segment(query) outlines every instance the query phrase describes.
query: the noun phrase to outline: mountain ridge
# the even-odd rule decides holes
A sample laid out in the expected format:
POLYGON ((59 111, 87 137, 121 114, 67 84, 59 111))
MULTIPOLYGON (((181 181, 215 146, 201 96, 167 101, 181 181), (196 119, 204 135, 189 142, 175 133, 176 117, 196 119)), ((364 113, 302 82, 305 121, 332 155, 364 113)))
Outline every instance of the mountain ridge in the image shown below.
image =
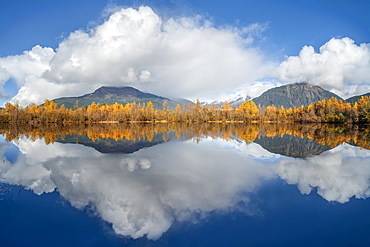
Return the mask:
POLYGON ((370 96, 370 91, 369 93, 365 93, 365 94, 353 96, 347 99, 346 98, 346 102, 348 102, 352 104, 353 104, 359 100, 361 100, 359 99, 363 96, 370 96))
POLYGON ((144 98, 156 98, 169 101, 170 99, 160 96, 149 93, 146 93, 139 90, 135 88, 129 86, 125 87, 114 87, 102 86, 94 91, 93 93, 83 95, 78 98, 93 96, 91 97, 100 97, 108 95, 113 95, 129 97, 144 98))
POLYGON ((291 108, 309 105, 321 100, 328 99, 334 97, 339 100, 343 100, 341 97, 329 91, 324 89, 319 86, 313 85, 306 82, 301 82, 299 83, 289 84, 269 89, 259 96, 253 99, 256 105, 260 105, 264 107, 273 105, 277 107, 291 108))
POLYGON ((52 100, 59 105, 64 104, 66 108, 71 108, 75 106, 78 100, 78 107, 87 106, 94 102, 97 104, 112 104, 117 103, 125 105, 125 104, 134 102, 139 103, 147 103, 150 101, 152 102, 155 109, 161 109, 165 100, 168 102, 168 108, 174 109, 177 104, 183 104, 169 99, 164 97, 149 93, 143 92, 135 88, 127 86, 125 87, 115 87, 103 86, 93 91, 95 92, 85 94, 81 96, 73 97, 63 97, 52 100))

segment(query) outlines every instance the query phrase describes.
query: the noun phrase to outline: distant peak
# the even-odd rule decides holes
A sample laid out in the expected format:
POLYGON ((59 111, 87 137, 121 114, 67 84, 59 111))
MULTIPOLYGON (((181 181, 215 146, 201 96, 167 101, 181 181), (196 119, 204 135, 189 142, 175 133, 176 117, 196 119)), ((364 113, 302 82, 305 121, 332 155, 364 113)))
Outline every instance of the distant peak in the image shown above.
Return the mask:
POLYGON ((285 86, 291 86, 295 85, 302 86, 308 86, 312 87, 313 85, 307 82, 296 82, 292 84, 288 84, 285 86))
POLYGON ((107 86, 103 86, 99 88, 94 91, 94 93, 97 92, 104 91, 111 92, 111 91, 113 92, 125 90, 128 91, 139 91, 139 90, 129 86, 119 87, 107 86))
POLYGON ((102 86, 96 90, 91 94, 88 95, 92 96, 101 97, 105 97, 108 95, 114 95, 118 97, 135 97, 140 99, 147 98, 155 98, 164 100, 168 100, 169 99, 154 94, 148 93, 143 92, 133 87, 128 86, 120 87, 102 86))
POLYGON ((308 82, 297 82, 289 84, 288 84, 278 87, 281 88, 293 88, 297 87, 302 88, 307 88, 311 89, 315 88, 322 89, 322 87, 313 84, 308 82))
POLYGON ((126 88, 129 89, 133 89, 138 90, 130 86, 124 86, 120 87, 112 86, 101 86, 101 87, 96 90, 103 89, 122 89, 126 88))

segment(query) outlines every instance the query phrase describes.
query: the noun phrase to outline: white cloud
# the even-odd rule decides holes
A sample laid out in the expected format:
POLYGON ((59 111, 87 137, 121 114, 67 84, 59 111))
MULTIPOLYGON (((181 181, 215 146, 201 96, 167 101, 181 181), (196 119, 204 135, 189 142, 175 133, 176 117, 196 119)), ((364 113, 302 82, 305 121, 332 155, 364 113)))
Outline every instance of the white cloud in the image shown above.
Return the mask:
POLYGON ((0 68, 0 82, 2 86, 6 81, 8 81, 9 80, 11 76, 9 72, 4 68, 0 68))
POLYGON ((70 34, 68 38, 61 42, 55 52, 50 48, 41 48, 39 45, 19 56, 11 56, 0 59, 0 77, 3 84, 10 77, 14 77, 19 86, 23 86, 19 93, 13 98, 21 104, 42 103, 46 98, 50 99, 61 96, 75 96, 90 92, 101 86, 121 86, 130 85, 146 91, 169 97, 186 97, 192 99, 203 97, 207 95, 215 95, 235 89, 246 83, 250 83, 259 78, 263 78, 271 68, 271 64, 265 61, 260 51, 252 46, 253 40, 267 27, 259 24, 253 24, 244 28, 226 27, 214 27, 211 22, 199 16, 183 18, 171 18, 164 21, 149 7, 143 6, 136 10, 131 8, 121 9, 114 13, 103 23, 87 31, 78 30, 70 34), (26 79, 31 75, 33 79, 26 79), (43 89, 42 95, 39 88, 43 89))
POLYGON ((3 75, 0 77, 2 80, 0 81, 3 85, 9 77, 15 78, 16 82, 22 84, 27 76, 36 76, 40 77, 49 67, 49 62, 55 54, 52 48, 43 48, 37 45, 30 50, 25 52, 21 55, 11 56, 0 58, 0 73, 3 75))
POLYGON ((370 44, 364 44, 356 45, 352 39, 347 37, 340 39, 333 38, 329 41, 320 47, 318 54, 312 46, 304 46, 298 56, 289 56, 286 61, 282 62, 277 70, 277 75, 281 81, 288 82, 301 82, 306 81, 332 91, 346 98, 355 94, 361 94, 369 92, 370 88, 370 44))
MULTIPOLYGON (((8 95, 4 95, 3 91, 3 87, 7 80, 11 78, 14 78, 19 88, 20 87, 25 84, 29 77, 34 77, 39 79, 42 75, 49 67, 49 63, 50 59, 55 55, 54 51, 50 48, 43 48, 37 45, 30 50, 25 52, 21 55, 11 56, 0 58, 0 98, 8 98, 8 95)), ((37 93, 40 93, 40 87, 37 93)))

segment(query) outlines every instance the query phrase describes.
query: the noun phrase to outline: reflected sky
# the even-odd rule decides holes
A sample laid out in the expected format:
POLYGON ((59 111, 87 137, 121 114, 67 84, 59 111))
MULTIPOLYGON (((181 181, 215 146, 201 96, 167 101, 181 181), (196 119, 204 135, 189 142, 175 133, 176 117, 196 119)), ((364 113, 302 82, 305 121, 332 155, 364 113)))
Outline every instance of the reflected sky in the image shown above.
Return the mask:
POLYGON ((205 221, 209 214, 238 212, 254 217, 262 217, 264 212, 256 195, 264 184, 280 179, 286 183, 296 186, 302 194, 316 193, 326 200, 345 204, 352 198, 369 198, 370 164, 370 151, 346 144, 340 145, 319 155, 301 159, 287 157, 269 152, 256 143, 247 144, 237 139, 203 138, 199 143, 193 140, 168 142, 142 149, 132 154, 108 153, 101 153, 90 147, 76 144, 55 143, 47 146, 43 140, 32 141, 24 137, 10 144, 2 140, 0 147, 2 158, 0 173, 3 182, 16 185, 21 185, 39 195, 56 191, 74 207, 80 209, 89 208, 106 222, 110 223, 117 234, 133 238, 139 238, 145 236, 149 239, 159 239, 176 222, 190 222, 195 223, 205 221))

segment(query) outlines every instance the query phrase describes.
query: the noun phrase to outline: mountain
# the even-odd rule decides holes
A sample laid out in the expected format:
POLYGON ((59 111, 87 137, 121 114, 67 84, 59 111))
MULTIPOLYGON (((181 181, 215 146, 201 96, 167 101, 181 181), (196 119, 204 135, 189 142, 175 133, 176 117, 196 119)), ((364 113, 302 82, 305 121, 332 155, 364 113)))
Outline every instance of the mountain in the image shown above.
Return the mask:
POLYGON ((59 105, 59 106, 63 104, 68 108, 73 107, 78 100, 78 106, 88 106, 93 102, 102 104, 106 103, 111 104, 117 103, 125 105, 125 104, 134 102, 139 103, 146 103, 150 101, 152 102, 155 109, 161 109, 164 101, 167 101, 169 108, 174 109, 179 102, 173 101, 167 98, 148 93, 145 93, 139 90, 132 87, 107 87, 103 86, 96 90, 92 93, 86 94, 82 96, 76 97, 63 97, 52 100, 59 105))
POLYGON ((348 102, 352 104, 356 102, 363 96, 370 96, 370 93, 367 93, 365 94, 351 97, 347 99, 346 98, 346 102, 348 102))
POLYGON ((258 144, 270 152, 290 157, 297 158, 305 158, 316 155, 331 149, 330 145, 323 145, 319 143, 312 139, 289 135, 285 134, 284 136, 280 136, 270 137, 262 136, 255 139, 254 142, 258 144))
POLYGON ((273 88, 268 90, 258 97, 252 100, 258 105, 259 104, 264 107, 274 105, 277 107, 283 106, 286 108, 299 107, 302 105, 308 105, 321 100, 328 99, 334 97, 342 101, 342 98, 337 95, 322 88, 318 86, 315 86, 305 82, 301 83, 296 83, 273 88))
MULTIPOLYGON (((92 140, 88 137, 84 135, 71 134, 64 137, 63 138, 59 137, 57 141, 60 143, 78 143, 85 146, 91 147, 100 152, 101 153, 127 153, 125 154, 133 153, 143 148, 154 146, 159 144, 164 143, 163 137, 163 133, 155 133, 152 140, 150 141, 142 139, 136 140, 137 141, 124 139, 116 140, 109 138, 106 139, 100 138, 96 140, 92 140)), ((168 141, 171 140, 177 139, 175 132, 170 132, 167 136, 168 141)))
POLYGON ((235 93, 235 94, 227 96, 227 97, 217 100, 212 101, 212 100, 207 101, 202 103, 207 104, 212 105, 212 104, 221 106, 223 103, 227 102, 231 104, 233 106, 238 106, 243 103, 248 99, 248 100, 252 98, 248 95, 248 88, 244 88, 240 90, 236 92, 235 93))
POLYGON ((185 105, 189 103, 192 103, 192 101, 182 98, 172 98, 169 100, 177 102, 181 104, 185 104, 185 105))

